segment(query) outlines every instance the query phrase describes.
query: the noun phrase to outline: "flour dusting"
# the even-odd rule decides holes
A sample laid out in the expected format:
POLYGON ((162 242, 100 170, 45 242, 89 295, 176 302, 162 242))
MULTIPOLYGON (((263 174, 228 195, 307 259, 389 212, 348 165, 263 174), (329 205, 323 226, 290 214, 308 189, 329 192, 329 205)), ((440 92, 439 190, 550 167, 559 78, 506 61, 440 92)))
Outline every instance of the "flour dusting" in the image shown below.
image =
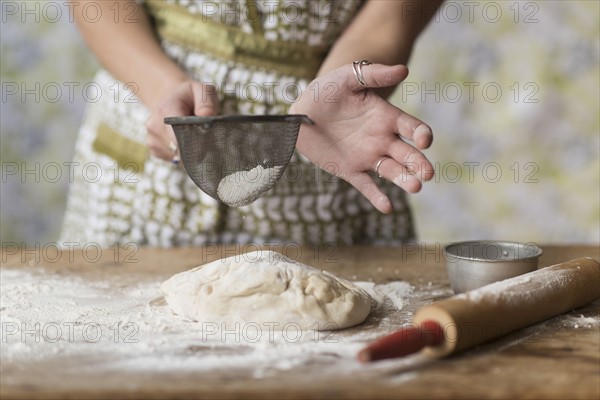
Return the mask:
POLYGON ((356 285, 367 291, 372 298, 379 304, 390 303, 393 309, 401 310, 404 306, 404 304, 408 297, 413 291, 413 287, 408 282, 400 281, 388 282, 390 283, 376 285, 375 283, 369 282, 356 282, 356 285))
MULTIPOLYGON (((400 310, 392 307, 402 304, 397 297, 411 290, 411 286, 404 282, 381 285, 365 283, 378 298, 373 313, 365 325, 340 331, 321 331, 303 330, 292 324, 285 330, 257 330, 250 324, 228 329, 215 324, 203 324, 191 321, 173 314, 160 297, 159 285, 163 279, 141 281, 132 285, 113 277, 102 280, 92 280, 77 276, 48 273, 41 269, 9 269, 1 268, 0 321, 2 325, 1 350, 3 365, 17 365, 24 362, 41 364, 55 360, 90 359, 91 363, 75 363, 65 362, 61 373, 94 374, 99 372, 168 371, 194 372, 201 371, 244 371, 254 379, 262 379, 290 369, 305 368, 312 372, 311 366, 320 363, 331 366, 326 373, 349 374, 368 371, 369 367, 356 361, 356 353, 369 341, 395 329, 404 321, 397 321, 400 310), (381 301, 386 304, 385 314, 393 314, 381 319, 381 301)), ((320 377, 325 373, 317 368, 320 377)))
POLYGON ((476 303, 482 301, 494 303, 502 302, 517 305, 534 301, 539 294, 552 289, 558 290, 568 284, 573 277, 573 270, 548 267, 536 271, 513 278, 493 283, 477 289, 457 295, 456 298, 466 300, 476 303))
POLYGON ((587 329, 595 328, 596 329, 600 328, 600 315, 587 317, 581 314, 579 315, 566 315, 561 321, 563 327, 568 327, 578 329, 582 328, 587 329))
MULTIPOLYGON (((448 285, 414 287, 402 280, 379 285, 372 282, 355 282, 375 299, 370 316, 359 326, 339 331, 321 331, 303 330, 291 325, 285 330, 256 330, 250 325, 241 325, 235 329, 226 329, 214 324, 204 325, 173 314, 160 296, 159 285, 167 277, 131 276, 125 280, 123 275, 116 273, 103 279, 94 279, 63 271, 51 273, 44 268, 31 267, 16 269, 2 267, 0 271, 0 322, 2 329, 0 375, 3 385, 24 385, 36 374, 44 375, 53 387, 68 387, 79 380, 110 377, 111 385, 125 385, 129 388, 143 387, 143 380, 131 380, 133 376, 155 377, 202 376, 206 379, 260 380, 265 379, 277 380, 280 375, 292 370, 307 379, 327 379, 342 376, 383 378, 399 383, 414 379, 421 373, 415 367, 425 362, 407 358, 364 365, 356 361, 356 353, 368 343, 409 323, 415 310, 422 305, 448 296, 452 293, 448 285)), ((599 329, 600 315, 572 313, 527 328, 518 335, 517 342, 513 336, 498 352, 547 329, 599 329)))

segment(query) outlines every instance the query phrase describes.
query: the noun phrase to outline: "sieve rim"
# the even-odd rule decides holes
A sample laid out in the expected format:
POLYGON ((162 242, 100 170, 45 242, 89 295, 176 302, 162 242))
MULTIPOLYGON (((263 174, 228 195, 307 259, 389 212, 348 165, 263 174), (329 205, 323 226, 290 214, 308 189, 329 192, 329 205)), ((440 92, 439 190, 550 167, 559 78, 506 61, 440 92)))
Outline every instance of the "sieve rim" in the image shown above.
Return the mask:
POLYGON ((306 115, 302 114, 291 114, 287 115, 228 115, 210 116, 202 117, 198 116, 168 117, 164 118, 164 123, 174 126, 177 125, 187 125, 210 124, 217 122, 228 122, 226 123, 237 122, 241 123, 248 122, 252 123, 269 122, 275 122, 306 123, 312 125, 315 123, 306 115))

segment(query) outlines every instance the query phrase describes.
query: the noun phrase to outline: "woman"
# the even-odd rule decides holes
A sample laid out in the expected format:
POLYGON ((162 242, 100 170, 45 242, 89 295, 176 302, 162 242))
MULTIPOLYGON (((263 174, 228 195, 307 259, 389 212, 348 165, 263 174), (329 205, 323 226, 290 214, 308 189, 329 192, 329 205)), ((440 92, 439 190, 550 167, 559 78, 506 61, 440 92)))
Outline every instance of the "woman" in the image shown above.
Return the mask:
POLYGON ((87 109, 76 147, 75 163, 81 170, 71 188, 61 238, 61 242, 94 242, 107 247, 116 242, 166 247, 197 245, 209 242, 232 243, 291 241, 307 246, 323 243, 356 244, 393 244, 414 240, 414 231, 404 192, 418 192, 422 183, 433 176, 433 167, 419 150, 429 147, 433 137, 429 126, 393 106, 384 100, 407 75, 406 64, 414 41, 436 9, 417 1, 260 1, 146 0, 142 5, 134 1, 94 2, 102 17, 93 20, 74 7, 75 19, 84 37, 104 67, 95 78, 104 95, 87 109), (287 173, 270 191, 249 206, 231 209, 197 189, 177 162, 178 152, 172 129, 163 123, 164 117, 192 115, 205 116, 220 114, 286 114, 307 114, 316 125, 302 125, 291 165, 296 172, 292 180, 287 173), (317 165, 326 166, 335 177, 322 172, 317 165))

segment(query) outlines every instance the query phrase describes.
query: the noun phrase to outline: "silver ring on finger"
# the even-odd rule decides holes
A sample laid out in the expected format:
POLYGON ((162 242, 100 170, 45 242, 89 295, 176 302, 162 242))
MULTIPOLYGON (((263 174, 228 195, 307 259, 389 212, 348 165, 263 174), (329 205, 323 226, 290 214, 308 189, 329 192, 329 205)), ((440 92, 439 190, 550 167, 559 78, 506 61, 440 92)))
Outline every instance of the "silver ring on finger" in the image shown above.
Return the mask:
POLYGON ((377 164, 376 162, 375 171, 379 178, 383 178, 382 177, 379 172, 381 165, 385 160, 391 158, 387 156, 385 156, 378 160, 377 164))
POLYGON ((354 61, 352 64, 354 74, 358 82, 362 87, 366 87, 367 83, 365 82, 364 77, 362 71, 362 66, 371 64, 372 63, 367 60, 363 60, 359 61, 354 61))
POLYGON ((173 154, 172 161, 171 159, 172 164, 177 165, 179 164, 180 160, 179 150, 177 144, 173 142, 170 142, 169 145, 169 149, 172 153, 173 154))

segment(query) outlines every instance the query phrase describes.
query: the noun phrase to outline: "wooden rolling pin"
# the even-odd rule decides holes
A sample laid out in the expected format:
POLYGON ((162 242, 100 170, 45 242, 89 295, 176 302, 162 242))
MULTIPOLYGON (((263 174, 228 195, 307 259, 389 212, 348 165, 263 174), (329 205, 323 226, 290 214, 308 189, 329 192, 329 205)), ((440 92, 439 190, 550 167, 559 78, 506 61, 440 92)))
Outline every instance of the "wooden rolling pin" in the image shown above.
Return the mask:
POLYGON ((600 298, 600 263, 592 258, 581 258, 540 269, 533 272, 492 284, 421 308, 414 316, 412 326, 397 331, 373 343, 361 351, 358 356, 359 360, 366 361, 403 356, 423 349, 428 354, 435 357, 443 357, 489 341, 524 327, 585 305, 600 298))

